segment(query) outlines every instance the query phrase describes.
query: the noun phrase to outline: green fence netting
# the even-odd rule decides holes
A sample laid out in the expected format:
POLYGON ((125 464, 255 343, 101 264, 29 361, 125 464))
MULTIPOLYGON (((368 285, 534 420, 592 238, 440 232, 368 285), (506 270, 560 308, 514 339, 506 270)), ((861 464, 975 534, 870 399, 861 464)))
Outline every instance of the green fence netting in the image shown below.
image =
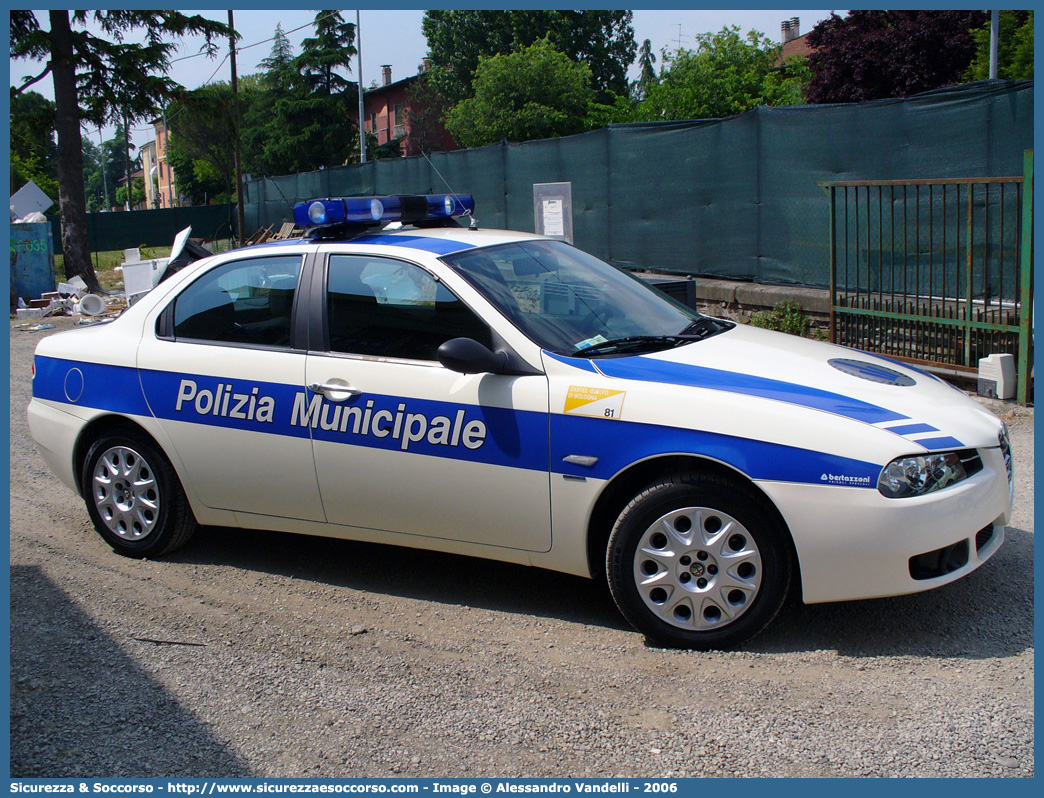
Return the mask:
POLYGON ((621 267, 754 281, 824 286, 829 282, 829 207, 820 182, 847 180, 905 180, 1021 175, 1023 152, 1033 147, 1033 82, 985 81, 923 93, 910 98, 841 105, 763 108, 722 120, 617 125, 582 135, 522 143, 507 143, 429 156, 385 160, 303 174, 253 180, 245 186, 247 232, 292 220, 293 203, 321 196, 444 192, 448 189, 474 194, 480 226, 533 231, 533 183, 572 182, 575 245, 621 267))
MULTIPOLYGON (((213 240, 231 238, 235 225, 235 205, 223 204, 165 209, 87 214, 88 245, 92 252, 111 251, 143 246, 154 247, 170 246, 178 232, 188 227, 192 228, 192 237, 213 240)), ((60 218, 52 215, 51 220, 55 254, 62 254, 60 218)))

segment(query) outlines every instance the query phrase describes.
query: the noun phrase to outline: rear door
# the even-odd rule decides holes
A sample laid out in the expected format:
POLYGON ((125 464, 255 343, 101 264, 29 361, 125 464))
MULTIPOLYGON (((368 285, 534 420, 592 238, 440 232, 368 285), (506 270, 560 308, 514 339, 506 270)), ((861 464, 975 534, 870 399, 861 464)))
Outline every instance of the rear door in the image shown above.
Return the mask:
POLYGON ((296 396, 305 394, 306 352, 297 342, 294 329, 299 281, 306 255, 298 254, 256 254, 228 261, 209 270, 185 287, 159 316, 155 336, 144 335, 137 355, 145 399, 184 466, 183 472, 202 502, 210 507, 254 514, 319 521, 324 521, 308 431, 289 424, 296 396))

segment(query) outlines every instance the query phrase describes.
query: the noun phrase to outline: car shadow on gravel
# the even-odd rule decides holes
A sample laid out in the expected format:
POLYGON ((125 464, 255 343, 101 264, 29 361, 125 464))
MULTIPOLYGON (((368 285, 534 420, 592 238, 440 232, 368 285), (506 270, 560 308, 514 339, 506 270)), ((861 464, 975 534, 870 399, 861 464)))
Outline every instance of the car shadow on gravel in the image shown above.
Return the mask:
POLYGON ((567 621, 616 629, 631 629, 619 614, 604 583, 543 569, 463 556, 386 545, 286 533, 214 527, 202 528, 188 545, 164 560, 201 564, 229 566, 381 594, 567 621))
POLYGON ((15 777, 95 777, 102 772, 108 777, 155 777, 252 776, 251 769, 131 658, 134 647, 153 644, 132 639, 114 640, 77 607, 36 567, 14 565, 11 569, 11 655, 10 776, 15 777), (177 740, 176 746, 157 742, 177 740))
POLYGON ((962 579, 930 591, 905 596, 807 606, 793 600, 770 627, 747 646, 748 650, 769 653, 824 650, 836 650, 839 654, 856 657, 891 656, 900 655, 945 658, 979 659, 1014 656, 1032 648, 1034 623, 1033 582, 1034 543, 1032 533, 1009 526, 1003 546, 986 564, 962 579))
MULTIPOLYGON (((189 563, 224 565, 369 592, 560 620, 621 630, 632 629, 618 612, 604 583, 541 569, 473 558, 383 545, 283 533, 205 527, 187 547, 167 559, 189 563)), ((965 658, 1008 657, 1033 647, 1033 534, 1010 527, 1004 545, 990 561, 964 579, 928 592, 892 598, 812 605, 791 600, 767 630, 743 648, 749 652, 774 653, 831 650, 850 656, 887 656, 902 655, 965 658)))

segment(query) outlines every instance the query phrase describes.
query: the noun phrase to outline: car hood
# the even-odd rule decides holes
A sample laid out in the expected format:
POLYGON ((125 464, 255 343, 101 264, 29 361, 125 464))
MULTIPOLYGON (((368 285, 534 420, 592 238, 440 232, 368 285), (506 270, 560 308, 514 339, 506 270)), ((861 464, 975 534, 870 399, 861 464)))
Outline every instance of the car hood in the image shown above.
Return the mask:
POLYGON ((961 392, 930 374, 873 354, 739 324, 733 329, 702 341, 640 356, 562 360, 613 380, 683 386, 718 392, 726 402, 731 393, 839 416, 897 434, 927 450, 997 446, 1000 423, 995 416, 961 392))

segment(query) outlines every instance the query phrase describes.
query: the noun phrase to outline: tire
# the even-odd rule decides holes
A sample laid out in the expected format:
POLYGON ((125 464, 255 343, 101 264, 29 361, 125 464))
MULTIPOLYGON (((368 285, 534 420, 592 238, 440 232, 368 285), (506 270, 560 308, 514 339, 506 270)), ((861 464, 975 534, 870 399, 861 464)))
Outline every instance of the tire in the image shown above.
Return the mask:
POLYGON ((788 534, 783 523, 761 497, 738 479, 714 474, 679 473, 649 486, 634 498, 621 513, 611 533, 607 547, 606 570, 611 593, 622 614, 639 631, 645 634, 649 645, 705 650, 730 648, 747 641, 764 629, 779 612, 790 590, 793 566, 788 534))
POLYGON ((118 553, 132 558, 158 557, 171 552, 187 543, 196 530, 197 525, 180 482, 169 461, 156 445, 139 433, 128 429, 117 429, 104 434, 93 443, 86 456, 81 477, 81 487, 89 515, 97 532, 118 553))

